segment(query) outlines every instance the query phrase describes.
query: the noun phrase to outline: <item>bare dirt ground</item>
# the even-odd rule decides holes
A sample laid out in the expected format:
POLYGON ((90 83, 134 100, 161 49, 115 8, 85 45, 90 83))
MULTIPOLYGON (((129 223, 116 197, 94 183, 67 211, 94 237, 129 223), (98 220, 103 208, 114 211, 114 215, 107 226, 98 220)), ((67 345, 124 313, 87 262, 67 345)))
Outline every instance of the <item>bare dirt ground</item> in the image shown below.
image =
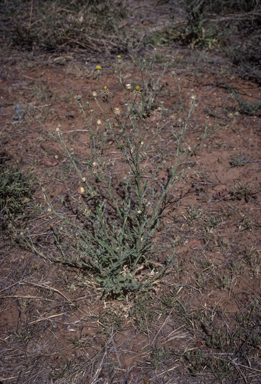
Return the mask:
MULTIPOLYGON (((80 200, 79 182, 65 154, 50 134, 59 123, 67 144, 73 148, 75 156, 84 160, 90 156, 90 139, 84 119, 75 98, 80 95, 83 103, 89 102, 91 108, 95 109, 93 92, 99 92, 99 85, 95 73, 96 64, 101 66, 101 83, 109 89, 111 103, 124 114, 125 95, 115 75, 117 55, 97 56, 90 54, 28 52, 5 47, 1 48, 0 86, 0 163, 17 166, 33 180, 33 203, 29 204, 25 224, 22 217, 2 232, 0 258, 0 383, 131 383, 135 384, 178 383, 261 383, 260 349, 261 345, 261 261, 260 234, 261 180, 260 176, 261 122, 259 110, 249 116, 235 97, 236 93, 246 104, 260 101, 260 85, 251 80, 243 79, 227 59, 216 49, 207 51, 175 46, 166 47, 158 45, 155 52, 155 78, 162 72, 164 64, 169 63, 164 79, 165 83, 158 101, 164 101, 163 116, 174 115, 174 127, 182 115, 181 105, 171 71, 180 84, 182 97, 188 106, 192 88, 198 104, 189 122, 186 138, 186 148, 193 147, 197 142, 205 125, 221 120, 224 128, 207 138, 183 166, 191 169, 170 191, 166 209, 156 235, 162 242, 172 241, 176 244, 175 263, 154 286, 152 291, 129 296, 121 301, 99 296, 102 288, 88 271, 57 263, 44 256, 54 248, 50 227, 60 223, 47 212, 42 187, 50 199, 56 205, 62 196, 69 196, 74 205, 80 200), (18 236, 26 227, 30 228, 33 241, 39 252, 32 252, 18 236), (22 113, 20 119, 17 110, 22 113)), ((168 126, 150 149, 145 160, 148 173, 163 161, 165 166, 157 174, 159 192, 168 178, 168 171, 175 159, 175 141, 168 126)), ((149 59, 154 51, 148 49, 137 55, 121 55, 125 84, 138 84, 141 80, 138 68, 138 58, 149 59)), ((118 160, 116 143, 112 135, 106 143, 105 159, 111 166, 115 188, 119 188, 126 171, 125 164, 118 160)), ((160 108, 160 103, 144 120, 152 132, 156 129, 160 108)), ((164 252, 155 256, 155 264, 163 265, 167 256, 164 252)), ((134 23, 131 28, 145 28, 145 20, 137 26, 132 18, 125 23, 134 23)), ((158 25, 152 17, 150 21, 154 27, 158 25)), ((73 214, 64 208, 64 214, 73 214)), ((164 22, 165 13, 159 23, 164 22)))

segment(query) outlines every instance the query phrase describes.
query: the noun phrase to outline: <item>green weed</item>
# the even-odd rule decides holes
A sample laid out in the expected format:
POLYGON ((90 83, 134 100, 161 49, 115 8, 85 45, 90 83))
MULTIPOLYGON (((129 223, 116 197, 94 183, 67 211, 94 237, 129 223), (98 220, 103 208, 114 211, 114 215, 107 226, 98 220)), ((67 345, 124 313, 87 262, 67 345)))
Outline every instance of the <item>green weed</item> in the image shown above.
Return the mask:
POLYGON ((139 328, 143 331, 147 330, 149 325, 153 319, 155 315, 154 311, 151 307, 153 303, 152 297, 147 293, 146 295, 139 297, 136 298, 133 309, 132 315, 139 328))
POLYGON ((246 203, 249 202, 250 199, 256 199, 257 197, 256 195, 258 191, 255 190, 254 186, 252 186, 244 184, 240 184, 236 185, 230 189, 229 193, 232 200, 240 200, 244 199, 246 203))
POLYGON ((151 361, 152 365, 157 369, 159 366, 165 362, 166 362, 166 360, 171 354, 172 353, 168 350, 163 348, 158 348, 157 347, 153 348, 153 349, 151 361))
POLYGON ((11 228, 12 226, 18 218, 24 218, 26 208, 32 196, 33 192, 33 186, 32 182, 29 177, 24 175, 19 169, 12 166, 8 166, 4 164, 5 165, 0 165, 0 226, 2 229, 6 229, 7 225, 11 228))
POLYGON ((229 277, 225 275, 224 276, 220 277, 222 276, 218 276, 217 278, 218 282, 218 285, 219 289, 223 290, 229 285, 230 281, 229 277))
POLYGON ((248 248, 244 249, 243 253, 243 257, 249 266, 252 268, 253 272, 257 273, 258 274, 260 270, 261 264, 261 257, 259 254, 260 251, 253 247, 248 248))
POLYGON ((32 337, 31 333, 29 331, 25 330, 17 330, 14 334, 15 338, 25 346, 26 346, 29 341, 32 337))
POLYGON ((202 328, 205 334, 205 341, 207 346, 211 348, 218 349, 223 349, 227 342, 226 338, 226 334, 225 334, 222 332, 218 332, 207 324, 206 323, 202 323, 202 328))
POLYGON ((202 213, 200 209, 192 205, 191 205, 187 208, 186 213, 183 214, 184 219, 188 222, 191 222, 197 219, 202 213))
POLYGON ((161 297, 161 301, 166 307, 171 308, 173 307, 175 302, 179 299, 176 294, 176 292, 172 289, 171 289, 168 294, 164 295, 161 297))
POLYGON ((235 98, 238 103, 238 111, 242 114, 244 114, 252 116, 261 111, 261 102, 260 100, 255 103, 248 103, 241 99, 238 93, 236 93, 234 89, 230 86, 229 86, 235 98))
POLYGON ((238 167, 243 166, 250 162, 251 160, 251 158, 244 155, 239 154, 235 154, 229 162, 232 167, 238 167))
MULTIPOLYGON (((246 43, 238 45, 231 45, 227 47, 223 47, 222 49, 227 56, 232 62, 235 65, 240 69, 244 77, 250 78, 260 83, 261 76, 260 55, 260 51, 258 47, 260 43, 260 33, 258 33, 258 25, 259 23, 258 18, 258 14, 257 17, 254 17, 252 26, 246 24, 246 28, 241 28, 246 30, 250 37, 250 41, 247 45, 246 43), (256 28, 253 27, 256 25, 256 28)), ((246 103, 238 98, 239 106, 243 113, 250 115, 260 110, 260 105, 258 102, 255 104, 251 104, 246 103)))
POLYGON ((69 361, 61 365, 57 368, 53 370, 49 373, 49 379, 52 380, 56 380, 62 378, 70 372, 71 368, 71 362, 69 361))
POLYGON ((111 332, 112 327, 115 331, 119 331, 121 329, 122 325, 122 319, 119 312, 115 310, 109 309, 100 314, 98 318, 100 323, 104 326, 104 332, 111 332))
POLYGON ((218 216, 210 216, 210 217, 205 219, 205 226, 208 228, 213 228, 217 226, 222 220, 222 217, 218 216))
POLYGON ((206 21, 208 20, 207 16, 209 12, 218 12, 213 10, 214 4, 211 2, 197 0, 188 1, 182 2, 177 1, 178 5, 185 11, 187 23, 186 25, 177 37, 183 44, 190 44, 194 47, 197 46, 201 46, 212 49, 213 47, 218 46, 220 41, 223 37, 225 33, 218 22, 218 18, 216 21, 209 23, 206 21))
POLYGON ((238 226, 239 226, 239 229, 244 230, 249 230, 256 226, 256 222, 253 217, 247 216, 245 216, 240 222, 238 226))

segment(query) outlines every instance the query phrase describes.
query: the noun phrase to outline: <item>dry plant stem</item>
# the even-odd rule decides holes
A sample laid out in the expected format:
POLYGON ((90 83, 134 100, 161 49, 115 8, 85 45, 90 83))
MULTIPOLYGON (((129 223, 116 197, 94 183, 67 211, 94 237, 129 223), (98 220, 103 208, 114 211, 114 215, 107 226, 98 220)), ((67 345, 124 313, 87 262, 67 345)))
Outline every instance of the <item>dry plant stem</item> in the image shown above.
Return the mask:
MULTIPOLYGON (((63 138, 63 134, 59 129, 58 133, 58 137, 59 143, 65 152, 72 163, 81 180, 83 179, 83 176, 79 168, 76 164, 71 152, 68 150, 65 142, 63 138)), ((94 192, 93 188, 91 188, 89 184, 86 184, 87 188, 88 186, 88 191, 90 195, 93 195, 94 192)), ((56 139, 55 135, 54 138, 56 139)))

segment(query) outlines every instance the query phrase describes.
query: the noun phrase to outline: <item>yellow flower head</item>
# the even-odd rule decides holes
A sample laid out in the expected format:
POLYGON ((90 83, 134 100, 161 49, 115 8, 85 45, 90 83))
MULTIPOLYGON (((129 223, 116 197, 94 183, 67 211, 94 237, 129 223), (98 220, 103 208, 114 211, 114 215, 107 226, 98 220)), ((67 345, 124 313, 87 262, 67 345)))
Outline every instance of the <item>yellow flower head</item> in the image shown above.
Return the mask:
POLYGON ((136 86, 134 90, 134 92, 135 96, 139 96, 141 94, 141 90, 140 86, 136 86))
POLYGON ((104 86, 104 90, 102 92, 102 96, 103 98, 107 98, 108 97, 110 93, 107 86, 104 86))
POLYGON ((121 59, 121 56, 119 55, 116 57, 119 59, 121 59))
POLYGON ((101 70, 101 66, 97 65, 99 66, 96 66, 97 71, 98 70, 101 70))

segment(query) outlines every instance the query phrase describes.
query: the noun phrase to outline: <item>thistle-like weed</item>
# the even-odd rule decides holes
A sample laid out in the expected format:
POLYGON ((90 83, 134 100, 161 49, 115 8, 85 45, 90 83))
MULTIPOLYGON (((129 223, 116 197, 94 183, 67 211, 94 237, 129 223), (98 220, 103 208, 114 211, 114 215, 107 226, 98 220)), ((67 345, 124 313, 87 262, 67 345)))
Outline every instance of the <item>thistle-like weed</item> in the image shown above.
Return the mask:
MULTIPOLYGON (((102 66, 96 66, 96 76, 100 91, 92 93, 97 109, 92 109, 88 101, 84 103, 81 97, 76 95, 75 99, 85 119, 87 136, 86 140, 90 143, 90 156, 82 160, 74 154, 73 143, 69 147, 60 126, 53 132, 49 132, 50 136, 59 143, 63 151, 72 164, 74 174, 79 180, 77 208, 69 195, 63 201, 64 206, 76 216, 76 220, 71 220, 54 207, 45 190, 43 192, 47 204, 48 214, 59 219, 62 225, 50 228, 57 250, 56 256, 43 255, 45 257, 92 272, 102 287, 102 293, 121 299, 129 293, 154 289, 153 285, 174 262, 175 244, 170 242, 163 247, 155 238, 164 212, 165 202, 170 189, 188 172, 189 168, 181 170, 181 166, 187 158, 191 156, 204 139, 221 129, 220 124, 216 122, 211 126, 206 124, 200 141, 194 148, 186 144, 186 133, 190 118, 195 109, 196 97, 192 91, 188 106, 184 105, 181 95, 180 83, 172 73, 178 92, 179 103, 183 106, 181 116, 178 120, 178 124, 173 125, 174 116, 170 115, 167 120, 163 114, 163 104, 161 100, 156 128, 152 129, 146 124, 146 119, 155 107, 164 85, 165 66, 161 75, 157 79, 154 74, 155 55, 147 61, 140 60, 140 83, 133 88, 130 84, 124 85, 123 80, 122 58, 118 55, 117 62, 118 67, 117 76, 126 98, 125 110, 112 106, 110 90, 102 84, 102 66), (176 152, 169 166, 165 160, 158 162, 148 177, 143 177, 150 160, 147 154, 152 145, 158 145, 160 136, 167 128, 171 130, 176 143, 176 152), (115 144, 118 164, 123 170, 125 176, 112 174, 111 162, 107 160, 110 155, 107 142, 111 136, 115 144), (156 263, 152 256, 161 253, 166 255, 164 264, 156 263), (167 181, 163 184, 157 177, 159 170, 164 170, 168 175, 167 181), (121 181, 115 185, 117 178, 121 181)), ((201 213, 197 207, 189 206, 184 217, 188 222, 195 220, 201 213)), ((25 240, 35 252, 39 252, 30 235, 25 240)))

